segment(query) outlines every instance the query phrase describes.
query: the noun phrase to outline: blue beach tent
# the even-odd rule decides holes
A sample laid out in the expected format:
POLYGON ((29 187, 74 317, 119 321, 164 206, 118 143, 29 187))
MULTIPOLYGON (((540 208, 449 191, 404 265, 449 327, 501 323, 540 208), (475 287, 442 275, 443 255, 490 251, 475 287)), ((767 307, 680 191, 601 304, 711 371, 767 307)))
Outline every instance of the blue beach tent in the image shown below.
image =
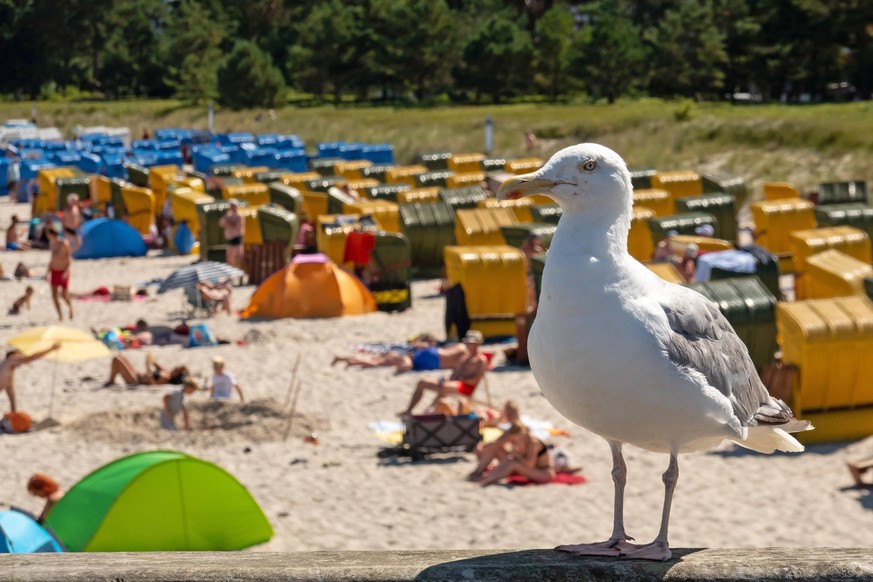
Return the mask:
POLYGON ((28 515, 14 510, 12 511, 0 511, 0 554, 7 553, 29 553, 62 552, 61 548, 57 542, 47 531, 28 515))
POLYGON ((80 233, 82 244, 75 252, 73 256, 77 259, 92 259, 130 256, 135 257, 144 256, 147 252, 147 246, 139 232, 127 224, 119 220, 113 220, 102 218, 88 221, 83 226, 80 233))

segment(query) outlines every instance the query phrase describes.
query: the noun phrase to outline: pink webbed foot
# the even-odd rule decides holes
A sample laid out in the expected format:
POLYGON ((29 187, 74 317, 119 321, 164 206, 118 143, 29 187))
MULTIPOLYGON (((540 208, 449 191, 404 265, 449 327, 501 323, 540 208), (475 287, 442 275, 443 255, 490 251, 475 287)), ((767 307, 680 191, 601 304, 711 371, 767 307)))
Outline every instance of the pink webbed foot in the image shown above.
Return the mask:
POLYGON ((620 558, 629 559, 639 559, 661 561, 666 561, 672 558, 672 554, 667 543, 655 541, 649 544, 636 546, 631 551, 623 552, 620 558))
POLYGON ((596 556, 619 557, 635 550, 638 546, 632 544, 625 540, 615 539, 611 539, 606 541, 586 544, 565 545, 557 546, 555 550, 569 553, 581 556, 596 556))

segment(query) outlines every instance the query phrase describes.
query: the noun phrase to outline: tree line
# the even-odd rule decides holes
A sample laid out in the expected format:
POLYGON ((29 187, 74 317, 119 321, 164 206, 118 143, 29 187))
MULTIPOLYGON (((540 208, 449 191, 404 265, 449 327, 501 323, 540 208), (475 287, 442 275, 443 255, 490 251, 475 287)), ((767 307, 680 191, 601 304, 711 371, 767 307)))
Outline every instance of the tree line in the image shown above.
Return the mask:
POLYGON ((194 103, 214 99, 233 108, 278 106, 287 102, 289 87, 318 101, 433 103, 473 103, 525 99, 558 100, 581 97, 611 101, 624 96, 795 101, 870 98, 873 86, 873 3, 868 0, 613 0, 589 1, 523 0, 0 0, 0 95, 15 98, 50 98, 56 95, 108 98, 177 97, 194 103))

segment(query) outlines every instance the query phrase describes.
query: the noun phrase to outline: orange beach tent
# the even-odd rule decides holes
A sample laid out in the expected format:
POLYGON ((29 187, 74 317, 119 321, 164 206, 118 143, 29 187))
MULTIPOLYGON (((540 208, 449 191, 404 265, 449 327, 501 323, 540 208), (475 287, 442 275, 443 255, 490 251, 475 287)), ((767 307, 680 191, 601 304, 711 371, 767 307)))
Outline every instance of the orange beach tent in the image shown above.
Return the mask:
POLYGON ((335 317, 368 313, 376 310, 376 303, 370 292, 356 277, 339 267, 322 254, 298 255, 288 266, 265 279, 253 294, 247 307, 242 313, 242 318, 308 318, 335 317))

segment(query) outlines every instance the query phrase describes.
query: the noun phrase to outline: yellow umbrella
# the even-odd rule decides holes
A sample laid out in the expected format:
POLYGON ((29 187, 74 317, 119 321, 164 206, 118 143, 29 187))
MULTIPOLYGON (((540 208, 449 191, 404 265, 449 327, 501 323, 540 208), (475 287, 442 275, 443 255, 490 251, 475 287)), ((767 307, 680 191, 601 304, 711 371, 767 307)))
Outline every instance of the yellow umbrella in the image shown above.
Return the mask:
POLYGON ((52 419, 53 406, 57 369, 57 362, 66 362, 81 361, 111 355, 110 350, 101 342, 88 333, 77 329, 58 326, 49 326, 30 329, 8 340, 9 345, 19 350, 26 356, 48 349, 56 343, 60 344, 60 348, 47 354, 44 358, 55 360, 56 364, 53 371, 50 396, 48 418, 43 424, 48 427, 55 423, 52 419))
POLYGON ((47 354, 44 358, 65 362, 81 361, 111 355, 110 350, 101 342, 88 333, 77 329, 58 326, 49 326, 30 329, 8 340, 9 345, 20 350, 26 356, 49 348, 56 343, 60 343, 60 348, 47 354))

